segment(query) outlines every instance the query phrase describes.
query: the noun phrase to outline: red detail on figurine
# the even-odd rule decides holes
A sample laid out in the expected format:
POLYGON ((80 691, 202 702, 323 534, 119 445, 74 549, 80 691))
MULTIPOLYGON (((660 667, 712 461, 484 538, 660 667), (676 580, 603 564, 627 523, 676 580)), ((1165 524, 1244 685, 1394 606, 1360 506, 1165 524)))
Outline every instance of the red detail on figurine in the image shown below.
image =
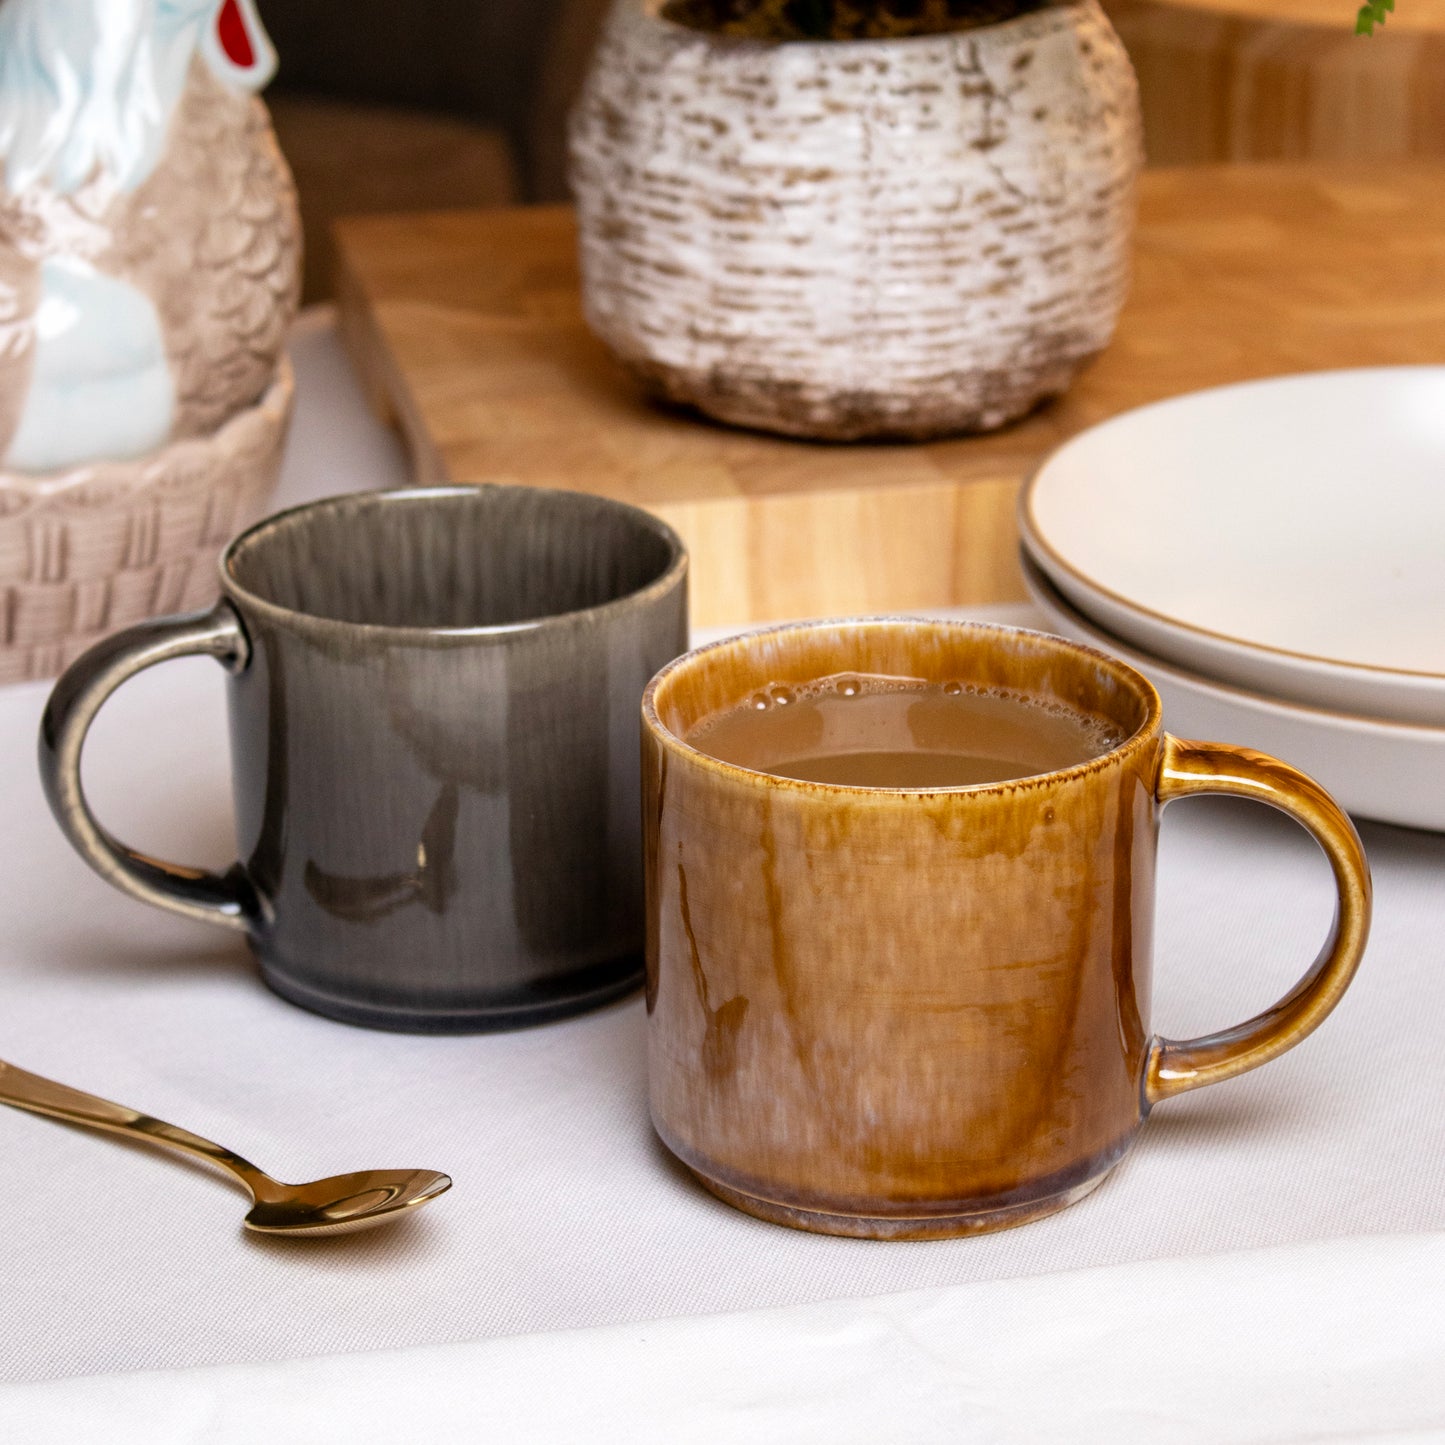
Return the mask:
POLYGON ((254 49, 243 14, 237 0, 225 0, 218 17, 218 38, 227 58, 235 65, 242 68, 249 68, 255 64, 256 58, 254 49))

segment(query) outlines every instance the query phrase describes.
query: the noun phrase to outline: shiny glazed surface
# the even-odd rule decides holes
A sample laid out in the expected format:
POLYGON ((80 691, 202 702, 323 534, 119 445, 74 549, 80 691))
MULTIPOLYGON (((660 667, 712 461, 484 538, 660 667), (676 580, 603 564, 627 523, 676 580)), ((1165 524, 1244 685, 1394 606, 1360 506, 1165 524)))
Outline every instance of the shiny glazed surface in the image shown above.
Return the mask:
POLYGON ((649 676, 686 646, 686 560, 675 534, 640 510, 581 494, 489 486, 357 495, 314 504, 263 522, 232 544, 222 565, 224 599, 212 612, 134 628, 87 654, 58 683, 44 722, 40 765, 57 815, 83 856, 115 885, 145 901, 246 931, 268 984, 297 1003, 351 1022, 422 1031, 460 1031, 535 1021, 593 1005, 636 986, 642 976, 642 910, 637 701, 649 676), (139 667, 196 650, 217 656, 228 668, 239 864, 222 877, 145 858, 115 843, 88 812, 77 769, 86 726, 110 691, 139 667))
POLYGON ((1369 882, 1353 831, 1337 810, 1322 822, 1316 789, 1284 766, 1223 747, 1202 762, 1162 732, 1157 698, 1141 676, 1099 654, 1041 635, 959 624, 880 620, 806 625, 730 640, 681 659, 656 678, 645 700, 644 773, 648 903, 649 1084, 653 1119, 663 1140, 714 1192, 759 1216, 806 1228, 886 1238, 958 1234, 1025 1221, 1080 1198, 1123 1153, 1154 1099, 1260 1063, 1307 1033, 1344 989, 1362 948, 1369 882), (1299 990, 1314 1012, 1289 1007, 1211 1040, 1167 1045, 1148 1030, 1154 875, 1161 779, 1185 768, 1192 790, 1238 791, 1211 770, 1265 773, 1256 794, 1300 814, 1289 790, 1307 785, 1308 825, 1333 836, 1345 900, 1344 922, 1299 990), (1005 783, 931 793, 835 787, 751 772, 707 757, 681 740, 694 722, 757 687, 851 671, 959 678, 1051 697, 1115 722, 1127 740, 1080 767, 1005 783), (1158 1059, 1170 1050, 1167 1082, 1158 1077, 1158 1059))
POLYGON ((640 970, 642 888, 638 864, 636 700, 649 674, 685 646, 684 594, 675 545, 640 513, 578 496, 500 489, 337 504, 332 513, 267 523, 229 551, 224 582, 252 638, 251 664, 230 683, 238 837, 245 872, 261 903, 252 938, 270 984, 299 1003, 358 1021, 427 1028, 476 1027, 569 1011, 635 986, 640 970))

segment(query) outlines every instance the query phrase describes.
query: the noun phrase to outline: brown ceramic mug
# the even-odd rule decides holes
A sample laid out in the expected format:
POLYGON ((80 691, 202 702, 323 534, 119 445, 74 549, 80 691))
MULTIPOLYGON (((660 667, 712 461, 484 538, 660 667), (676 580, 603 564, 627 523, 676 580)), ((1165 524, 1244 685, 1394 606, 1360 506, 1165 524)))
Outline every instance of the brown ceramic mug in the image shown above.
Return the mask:
POLYGON ((710 1191, 751 1214, 795 1227, 863 1237, 929 1238, 992 1230, 1050 1214, 1086 1194, 1124 1154, 1154 1103, 1262 1065, 1306 1037, 1337 1004, 1359 964, 1371 915, 1369 870, 1354 826, 1319 785, 1285 764, 1245 748, 1177 739, 1162 731, 1160 698, 1140 674, 1101 653, 1051 636, 970 624, 889 619, 797 625, 724 641, 675 660, 652 681, 643 702, 650 1104, 657 1133, 710 1191), (1162 805, 1199 792, 1233 794, 1274 804, 1315 835, 1332 865, 1340 903, 1328 943, 1298 986, 1256 1018, 1208 1037, 1178 1042, 1153 1035, 1148 1022, 1156 835, 1162 805), (794 686, 842 673, 869 673, 1007 689, 1109 721, 1124 741, 1076 766, 999 783, 926 792, 803 782, 722 762, 684 740, 696 725, 775 683, 794 686))

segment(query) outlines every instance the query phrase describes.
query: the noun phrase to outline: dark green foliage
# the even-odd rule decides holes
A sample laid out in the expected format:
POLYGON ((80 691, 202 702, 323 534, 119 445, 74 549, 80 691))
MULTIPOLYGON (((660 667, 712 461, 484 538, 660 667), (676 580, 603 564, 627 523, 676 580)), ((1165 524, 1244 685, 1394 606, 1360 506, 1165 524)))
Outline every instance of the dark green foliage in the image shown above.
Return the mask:
POLYGON ((1388 14, 1394 10, 1394 0, 1367 0, 1358 11, 1355 30, 1357 34, 1371 35, 1377 25, 1383 25, 1388 14))

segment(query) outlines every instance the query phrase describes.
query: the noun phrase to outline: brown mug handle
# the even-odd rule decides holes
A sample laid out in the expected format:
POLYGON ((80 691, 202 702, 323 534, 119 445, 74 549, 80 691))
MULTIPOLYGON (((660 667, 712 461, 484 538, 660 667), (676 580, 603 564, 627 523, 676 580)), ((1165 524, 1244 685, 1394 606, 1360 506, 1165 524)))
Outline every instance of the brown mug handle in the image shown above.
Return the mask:
POLYGON ((39 747, 40 774, 47 800, 64 833, 81 857, 108 882, 134 898, 192 918, 246 931, 256 916, 253 892, 239 864, 222 875, 155 859, 121 844, 96 819, 84 794, 81 777, 81 756, 86 736, 103 703, 124 681, 152 665, 186 655, 212 655, 233 674, 242 671, 250 659, 250 645, 238 617, 227 602, 219 602, 213 609, 141 623, 102 640, 73 662, 54 686, 42 719, 39 747))
POLYGON ((1196 1039, 1177 1041, 1154 1036, 1150 1046, 1144 1081, 1145 1108, 1168 1097, 1242 1074, 1277 1057, 1307 1037, 1338 1004, 1356 971, 1367 940, 1371 911, 1371 878, 1362 845, 1352 822, 1319 784, 1285 763, 1244 747, 1180 739, 1165 735, 1156 791, 1161 805, 1182 797, 1210 793, 1252 798, 1274 806, 1299 822, 1321 844, 1333 871, 1339 899, 1333 929, 1318 957, 1297 985, 1273 1006, 1240 1025, 1196 1039))

